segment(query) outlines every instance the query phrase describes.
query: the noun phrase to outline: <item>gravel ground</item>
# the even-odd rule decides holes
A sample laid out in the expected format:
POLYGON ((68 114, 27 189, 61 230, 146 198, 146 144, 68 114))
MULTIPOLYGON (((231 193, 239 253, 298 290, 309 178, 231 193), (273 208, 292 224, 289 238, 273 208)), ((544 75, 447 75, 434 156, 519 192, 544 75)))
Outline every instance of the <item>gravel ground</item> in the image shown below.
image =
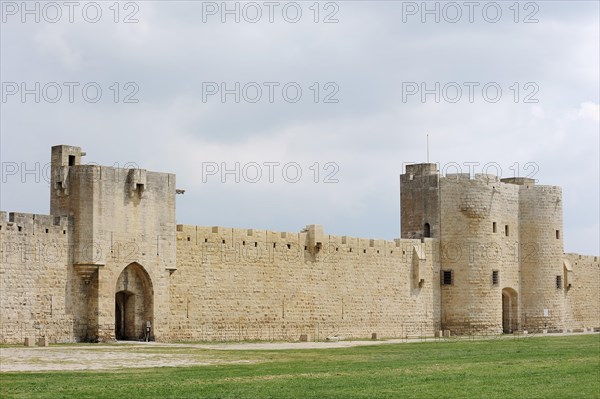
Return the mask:
MULTIPOLYGON (((359 346, 414 342, 423 342, 420 338, 409 339, 375 340, 327 342, 299 342, 289 343, 285 342, 235 343, 206 343, 198 344, 176 343, 135 342, 127 341, 114 344, 94 344, 54 345, 47 347, 0 347, 0 372, 44 371, 67 370, 107 370, 125 368, 176 367, 202 365, 252 363, 252 360, 232 360, 229 355, 219 359, 219 350, 272 350, 340 348, 359 346), (169 354, 169 348, 174 351, 169 354), (190 351, 181 351, 186 348, 190 351)), ((456 337, 448 340, 470 340, 474 337, 456 337)), ((511 336, 503 336, 499 339, 516 339, 511 336)), ((569 335, 571 334, 550 334, 550 336, 569 335)), ((531 336, 521 336, 517 339, 525 339, 531 336)))

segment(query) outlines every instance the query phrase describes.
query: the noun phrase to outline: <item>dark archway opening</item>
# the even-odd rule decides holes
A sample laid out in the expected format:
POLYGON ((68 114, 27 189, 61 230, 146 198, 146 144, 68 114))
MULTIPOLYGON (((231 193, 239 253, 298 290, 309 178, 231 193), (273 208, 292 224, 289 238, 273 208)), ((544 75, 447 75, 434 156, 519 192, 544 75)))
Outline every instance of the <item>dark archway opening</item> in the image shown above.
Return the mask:
POLYGON ((502 326, 503 332, 509 334, 514 332, 518 330, 518 301, 517 294, 515 290, 511 288, 504 288, 502 291, 502 326))
POLYGON ((143 267, 136 263, 132 263, 123 270, 117 281, 115 299, 115 337, 119 340, 135 340, 144 338, 146 333, 146 326, 147 322, 153 323, 153 290, 151 281, 149 276, 143 267))
POLYGON ((135 309, 135 295, 129 292, 123 291, 116 292, 115 301, 115 333, 116 339, 121 340, 135 339, 135 319, 134 315, 135 309))
POLYGON ((424 226, 424 231, 423 236, 427 238, 431 237, 430 225, 429 223, 425 223, 424 226))

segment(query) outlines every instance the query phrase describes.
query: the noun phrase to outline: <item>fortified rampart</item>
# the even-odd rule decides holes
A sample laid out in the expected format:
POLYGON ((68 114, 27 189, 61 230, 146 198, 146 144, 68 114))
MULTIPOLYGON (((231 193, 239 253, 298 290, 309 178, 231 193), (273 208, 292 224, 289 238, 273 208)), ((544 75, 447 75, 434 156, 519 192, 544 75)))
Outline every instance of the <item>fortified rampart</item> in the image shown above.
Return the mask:
POLYGON ((52 337, 53 342, 63 342, 72 341, 77 337, 85 334, 87 317, 80 306, 86 300, 80 293, 84 282, 76 278, 73 268, 66 267, 72 263, 72 224, 68 217, 41 215, 21 213, 10 213, 8 219, 5 211, 0 213, 0 241, 1 245, 0 290, 0 342, 7 343, 22 342, 25 337, 45 336, 52 337))
POLYGON ((401 336, 406 333, 433 335, 439 318, 438 266, 426 254, 431 252, 436 240, 406 240, 386 241, 324 234, 322 227, 313 225, 298 233, 216 227, 201 227, 178 225, 178 269, 171 279, 171 337, 176 340, 297 339, 302 333, 321 340, 331 335, 350 337, 370 337, 374 332, 381 336, 401 336))
POLYGON ((46 336, 51 342, 88 341, 143 338, 149 325, 151 340, 296 340, 301 338, 320 340, 333 335, 356 338, 430 336, 447 329, 452 334, 584 330, 600 328, 600 267, 597 257, 563 253, 561 188, 538 185, 526 178, 501 179, 490 175, 440 175, 435 164, 409 165, 401 178, 401 238, 394 241, 327 235, 321 225, 310 225, 298 233, 247 229, 180 225, 175 222, 175 174, 81 164, 82 150, 74 146, 52 147, 51 215, 0 212, 0 343, 17 343, 28 337, 46 336))

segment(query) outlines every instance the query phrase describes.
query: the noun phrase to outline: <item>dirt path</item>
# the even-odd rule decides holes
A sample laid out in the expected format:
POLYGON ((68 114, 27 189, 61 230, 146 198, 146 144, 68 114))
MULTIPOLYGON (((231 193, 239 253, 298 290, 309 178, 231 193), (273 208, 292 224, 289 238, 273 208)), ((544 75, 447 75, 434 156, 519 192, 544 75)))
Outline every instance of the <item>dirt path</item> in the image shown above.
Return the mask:
MULTIPOLYGON (((399 343, 424 342, 423 338, 404 339, 326 342, 301 342, 289 343, 285 342, 267 343, 200 343, 202 344, 172 343, 118 342, 114 344, 91 344, 53 345, 49 347, 0 347, 0 372, 75 370, 111 370, 123 368, 178 367, 200 365, 254 363, 261 360, 242 360, 220 351, 247 350, 276 350, 342 348, 358 346, 381 345, 399 343)), ((508 336, 496 337, 500 339, 526 339, 531 336, 518 337, 508 336)), ((473 340, 473 337, 457 337, 453 340, 473 340)), ((571 335, 573 334, 552 334, 549 336, 571 335)), ((434 341, 433 338, 425 341, 434 341)))
POLYGON ((363 345, 377 345, 387 343, 401 342, 401 339, 392 341, 357 341, 278 343, 240 343, 208 344, 183 344, 132 342, 119 342, 115 344, 81 345, 53 345, 49 347, 8 347, 0 348, 0 372, 41 371, 72 370, 107 370, 123 368, 176 367, 199 365, 242 363, 248 363, 252 361, 230 360, 231 355, 219 356, 219 350, 275 350, 298 349, 340 348, 363 345))
POLYGON ((164 353, 144 350, 145 348, 134 345, 116 345, 83 346, 79 345, 69 346, 56 346, 35 348, 18 347, 0 348, 0 372, 36 371, 77 370, 105 370, 125 368, 171 367, 233 363, 249 363, 249 361, 233 360, 222 360, 213 357, 201 356, 197 354, 173 353, 164 353))

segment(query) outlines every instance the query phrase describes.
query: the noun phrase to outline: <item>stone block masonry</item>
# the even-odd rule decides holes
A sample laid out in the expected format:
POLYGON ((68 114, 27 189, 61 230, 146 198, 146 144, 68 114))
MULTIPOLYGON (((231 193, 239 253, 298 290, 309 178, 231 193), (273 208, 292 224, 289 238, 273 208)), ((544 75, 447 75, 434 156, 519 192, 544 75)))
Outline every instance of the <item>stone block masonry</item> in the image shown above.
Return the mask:
POLYGON ((434 240, 408 240, 388 241, 324 235, 321 242, 313 242, 311 232, 321 226, 311 226, 299 233, 216 227, 202 227, 178 225, 178 269, 171 280, 171 338, 177 340, 237 340, 241 339, 296 340, 305 333, 319 341, 334 334, 349 337, 370 337, 375 330, 381 337, 398 337, 408 330, 433 336, 439 300, 436 296, 439 278, 437 266, 430 257, 422 259, 418 265, 423 282, 421 286, 414 286, 411 279, 413 251, 433 253, 434 240))
POLYGON ((158 341, 291 340, 318 340, 352 338, 374 338, 548 331, 587 331, 600 328, 600 269, 598 257, 563 253, 561 189, 554 186, 537 186, 529 178, 505 179, 489 175, 440 175, 435 164, 410 164, 400 178, 401 204, 401 238, 392 241, 327 234, 322 225, 310 225, 296 233, 214 226, 193 226, 175 223, 176 178, 174 174, 82 164, 83 151, 79 147, 60 145, 51 149, 50 215, 0 212, 0 343, 48 343, 86 341, 140 340, 146 337, 158 341))

